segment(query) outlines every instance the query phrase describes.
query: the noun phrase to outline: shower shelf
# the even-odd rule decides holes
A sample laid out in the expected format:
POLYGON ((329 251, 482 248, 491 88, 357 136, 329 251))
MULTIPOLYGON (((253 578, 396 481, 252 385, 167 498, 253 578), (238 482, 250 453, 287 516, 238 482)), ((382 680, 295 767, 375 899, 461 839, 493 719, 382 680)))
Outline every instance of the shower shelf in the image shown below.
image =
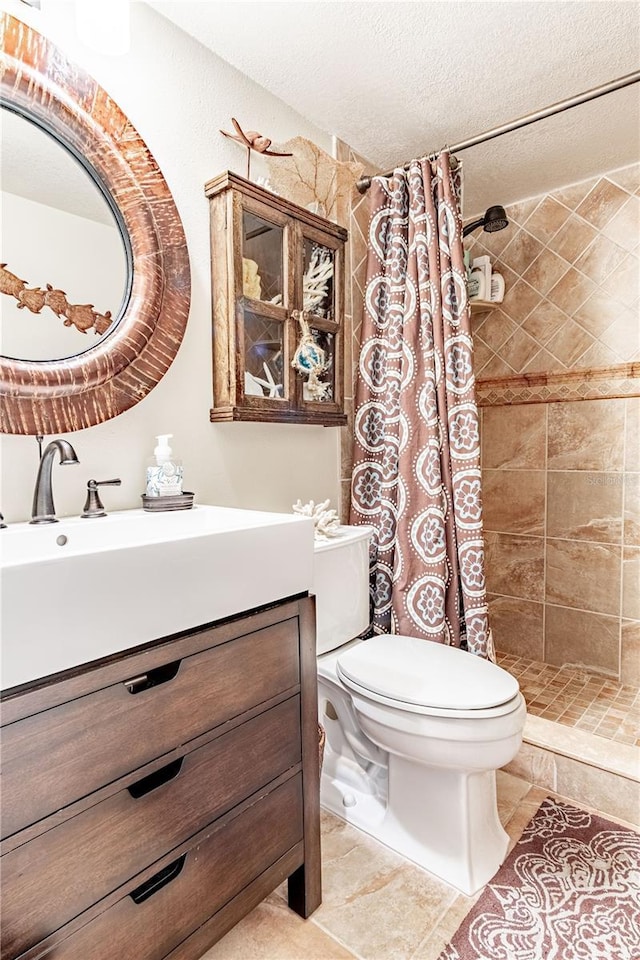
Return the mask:
POLYGON ((500 303, 483 300, 470 300, 471 313, 473 314, 486 312, 494 309, 498 307, 500 303))

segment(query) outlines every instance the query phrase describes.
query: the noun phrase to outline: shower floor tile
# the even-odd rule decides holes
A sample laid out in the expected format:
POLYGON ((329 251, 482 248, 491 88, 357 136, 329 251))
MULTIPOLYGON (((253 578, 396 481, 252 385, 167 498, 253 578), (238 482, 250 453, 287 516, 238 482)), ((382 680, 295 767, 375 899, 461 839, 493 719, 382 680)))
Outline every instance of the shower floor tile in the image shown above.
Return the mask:
POLYGON ((498 663, 518 680, 530 714, 593 733, 606 739, 621 743, 640 746, 640 690, 598 675, 581 668, 569 667, 559 667, 508 654, 497 653, 498 663))

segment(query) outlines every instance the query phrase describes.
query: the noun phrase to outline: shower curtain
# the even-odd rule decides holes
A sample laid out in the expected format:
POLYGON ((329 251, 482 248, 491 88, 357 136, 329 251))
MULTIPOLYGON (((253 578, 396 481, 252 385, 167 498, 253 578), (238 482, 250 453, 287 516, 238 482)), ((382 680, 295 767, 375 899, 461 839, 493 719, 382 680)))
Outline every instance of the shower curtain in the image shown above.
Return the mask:
POLYGON ((485 588, 478 417, 474 391, 470 314, 467 298, 460 209, 461 167, 452 172, 448 152, 443 152, 432 166, 428 159, 412 161, 408 171, 397 169, 391 177, 375 177, 372 183, 365 307, 354 416, 354 459, 350 523, 372 525, 375 529, 372 575, 373 633, 407 634, 467 649, 477 655, 492 657, 485 588))

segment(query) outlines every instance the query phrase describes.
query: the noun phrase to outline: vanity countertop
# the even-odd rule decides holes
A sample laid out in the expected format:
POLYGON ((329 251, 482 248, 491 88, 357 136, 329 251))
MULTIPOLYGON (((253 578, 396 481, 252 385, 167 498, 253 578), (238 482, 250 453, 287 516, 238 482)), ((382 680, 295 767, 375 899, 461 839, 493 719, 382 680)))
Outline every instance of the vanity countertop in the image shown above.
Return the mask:
POLYGON ((0 561, 2 596, 1 628, 2 648, 0 687, 5 690, 201 624, 209 623, 310 590, 312 581, 313 521, 297 515, 200 505, 186 511, 148 513, 141 510, 121 511, 96 519, 67 518, 49 525, 11 524, 0 534, 0 561))

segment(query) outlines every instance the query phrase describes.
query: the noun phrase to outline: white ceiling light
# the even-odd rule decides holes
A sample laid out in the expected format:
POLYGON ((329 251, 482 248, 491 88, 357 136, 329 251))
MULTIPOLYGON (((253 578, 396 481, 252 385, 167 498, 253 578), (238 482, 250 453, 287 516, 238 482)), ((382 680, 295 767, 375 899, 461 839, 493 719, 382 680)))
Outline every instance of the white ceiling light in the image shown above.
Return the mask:
POLYGON ((79 38, 84 44, 96 52, 115 56, 127 53, 130 45, 130 0, 75 0, 76 16, 76 25, 79 38))

